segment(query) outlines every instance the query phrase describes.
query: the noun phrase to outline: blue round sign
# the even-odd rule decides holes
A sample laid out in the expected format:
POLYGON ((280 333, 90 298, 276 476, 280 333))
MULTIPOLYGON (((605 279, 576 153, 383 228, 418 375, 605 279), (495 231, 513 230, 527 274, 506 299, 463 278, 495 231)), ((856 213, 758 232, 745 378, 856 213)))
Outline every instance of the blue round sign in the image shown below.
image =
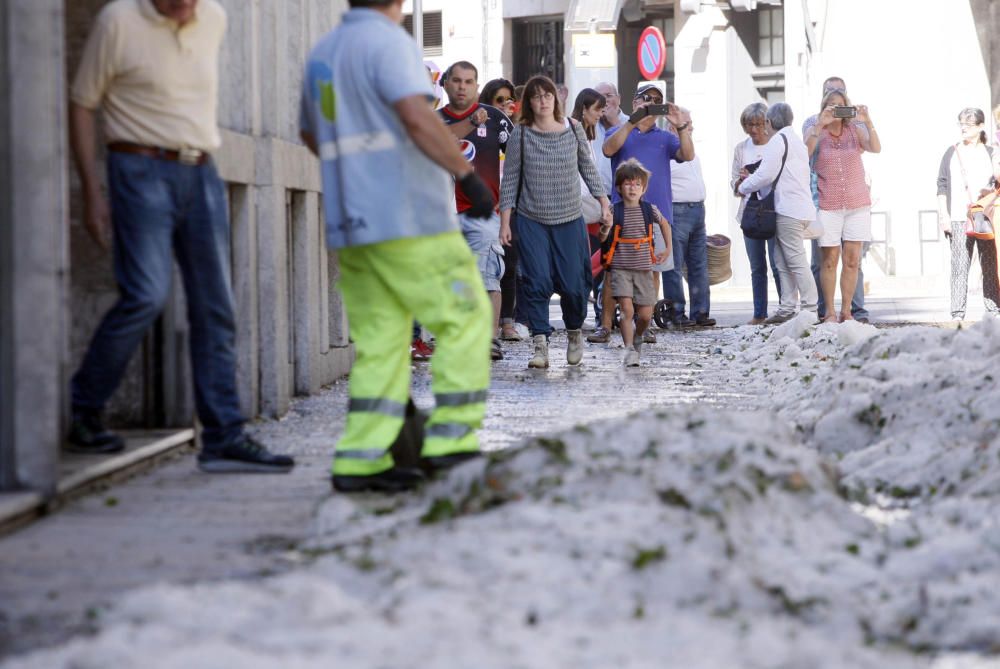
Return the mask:
POLYGON ((666 65, 667 55, 665 40, 661 31, 654 26, 646 27, 640 37, 637 57, 640 74, 647 80, 658 79, 666 65))

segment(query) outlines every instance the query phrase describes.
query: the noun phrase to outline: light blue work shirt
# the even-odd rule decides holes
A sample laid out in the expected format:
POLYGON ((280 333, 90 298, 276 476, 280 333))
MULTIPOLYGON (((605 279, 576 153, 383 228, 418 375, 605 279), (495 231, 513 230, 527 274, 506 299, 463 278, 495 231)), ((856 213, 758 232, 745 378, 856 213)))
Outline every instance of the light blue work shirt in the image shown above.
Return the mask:
POLYGON ((300 128, 315 137, 320 153, 328 247, 335 248, 372 244, 396 239, 432 235, 459 230, 454 201, 454 181, 448 173, 424 155, 409 138, 393 105, 404 98, 419 94, 432 100, 432 84, 414 40, 398 25, 373 9, 353 8, 344 15, 342 24, 320 40, 307 61, 302 94, 300 128))

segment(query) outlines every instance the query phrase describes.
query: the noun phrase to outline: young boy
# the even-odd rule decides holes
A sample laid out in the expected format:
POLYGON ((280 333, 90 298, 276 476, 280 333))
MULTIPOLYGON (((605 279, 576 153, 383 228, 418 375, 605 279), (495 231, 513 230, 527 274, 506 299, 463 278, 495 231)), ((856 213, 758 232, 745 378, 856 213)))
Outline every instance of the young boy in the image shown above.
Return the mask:
POLYGON ((613 206, 613 225, 603 225, 600 231, 602 246, 602 262, 611 275, 606 280, 620 308, 620 328, 626 350, 623 362, 625 366, 634 367, 639 366, 643 334, 649 325, 657 295, 652 269, 652 265, 661 263, 672 253, 670 225, 656 207, 642 198, 648 186, 650 173, 638 160, 630 159, 622 163, 615 172, 615 187, 621 195, 622 201, 613 206), (653 250, 653 224, 658 224, 667 243, 665 250, 658 257, 653 250), (633 315, 637 312, 637 323, 633 324, 633 315))

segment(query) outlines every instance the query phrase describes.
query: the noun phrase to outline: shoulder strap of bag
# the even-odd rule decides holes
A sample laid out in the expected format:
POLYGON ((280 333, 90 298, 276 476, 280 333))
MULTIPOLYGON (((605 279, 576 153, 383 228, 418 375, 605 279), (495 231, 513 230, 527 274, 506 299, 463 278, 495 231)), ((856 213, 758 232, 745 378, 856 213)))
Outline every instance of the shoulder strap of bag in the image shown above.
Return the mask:
POLYGON ((962 176, 963 182, 969 202, 969 204, 975 204, 975 199, 973 196, 969 185, 967 173, 961 156, 959 144, 955 144, 955 155, 959 163, 960 169, 962 176))
POLYGON ((778 174, 775 179, 772 183, 772 189, 775 187, 783 172, 783 169, 785 165, 788 153, 788 142, 786 137, 782 133, 781 137, 784 144, 784 151, 781 166, 778 174))
POLYGON ((654 217, 652 205, 645 200, 640 200, 640 205, 644 219, 646 230, 646 238, 648 241, 648 246, 650 253, 651 261, 655 264, 656 258, 654 246, 654 217))
POLYGON ((524 150, 525 140, 524 142, 525 126, 521 125, 519 128, 520 131, 519 135, 520 155, 519 172, 517 193, 515 203, 515 211, 517 211, 522 191, 525 159, 524 150))

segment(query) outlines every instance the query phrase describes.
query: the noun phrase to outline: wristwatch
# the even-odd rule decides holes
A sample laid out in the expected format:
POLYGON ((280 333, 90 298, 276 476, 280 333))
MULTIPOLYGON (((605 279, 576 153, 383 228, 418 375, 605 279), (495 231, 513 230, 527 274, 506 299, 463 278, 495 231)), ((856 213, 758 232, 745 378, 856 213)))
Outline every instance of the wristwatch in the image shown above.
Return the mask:
POLYGON ((676 132, 680 132, 686 129, 690 126, 690 121, 679 126, 674 125, 676 132))

